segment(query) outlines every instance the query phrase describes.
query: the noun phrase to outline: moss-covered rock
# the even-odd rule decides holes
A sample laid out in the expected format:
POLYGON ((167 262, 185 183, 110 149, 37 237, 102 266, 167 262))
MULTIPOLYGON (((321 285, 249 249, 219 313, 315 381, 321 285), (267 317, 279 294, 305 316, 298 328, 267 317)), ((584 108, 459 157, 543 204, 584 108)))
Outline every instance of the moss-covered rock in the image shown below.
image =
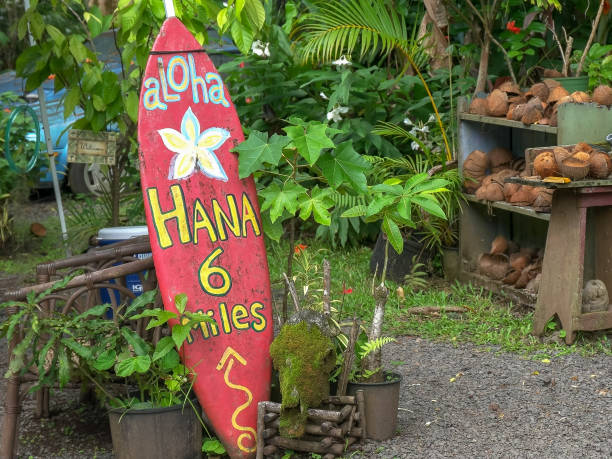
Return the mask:
POLYGON ((307 408, 318 407, 329 394, 329 374, 333 370, 336 360, 333 344, 330 338, 324 335, 316 325, 300 322, 285 325, 270 347, 270 351, 275 369, 279 371, 280 388, 282 397, 280 427, 281 435, 291 438, 298 438, 303 435, 306 422, 307 408))

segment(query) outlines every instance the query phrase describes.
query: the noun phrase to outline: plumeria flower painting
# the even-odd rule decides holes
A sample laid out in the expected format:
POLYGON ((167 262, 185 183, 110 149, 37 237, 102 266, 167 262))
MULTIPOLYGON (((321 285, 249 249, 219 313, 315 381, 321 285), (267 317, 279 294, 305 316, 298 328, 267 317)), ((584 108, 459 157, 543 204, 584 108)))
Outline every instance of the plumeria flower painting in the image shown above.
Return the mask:
POLYGON ((209 128, 200 134, 200 122, 189 107, 182 118, 181 127, 181 133, 171 128, 165 128, 158 131, 166 148, 176 154, 170 164, 169 179, 185 179, 192 175, 197 166, 206 176, 226 182, 228 178, 214 152, 230 137, 229 131, 216 127, 209 128))

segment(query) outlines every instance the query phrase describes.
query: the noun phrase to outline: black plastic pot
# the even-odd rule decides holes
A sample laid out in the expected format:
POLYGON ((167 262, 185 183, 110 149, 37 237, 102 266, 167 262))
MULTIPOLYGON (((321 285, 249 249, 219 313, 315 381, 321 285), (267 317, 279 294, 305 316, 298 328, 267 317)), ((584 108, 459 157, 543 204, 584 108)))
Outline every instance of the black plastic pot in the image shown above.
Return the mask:
MULTIPOLYGON (((414 237, 408 238, 404 237, 404 249, 402 254, 398 254, 390 244, 389 246, 387 268, 387 277, 392 280, 398 283, 403 283, 405 276, 410 273, 413 265, 413 261, 427 264, 431 258, 431 253, 425 249, 422 243, 418 242, 414 237)), ((370 260, 370 271, 373 273, 377 271, 380 276, 384 267, 386 237, 382 231, 379 235, 370 260)))
POLYGON ((357 390, 363 390, 365 402, 366 434, 367 438, 379 441, 385 440, 393 437, 396 432, 401 379, 401 375, 396 373, 387 373, 387 380, 379 383, 364 383, 349 382, 347 389, 348 395, 354 395, 357 390))
POLYGON ((114 455, 116 459, 164 459, 168 458, 185 459, 190 459, 201 456, 202 438, 202 427, 191 405, 188 403, 164 408, 138 409, 127 410, 121 409, 110 409, 109 417, 114 455))

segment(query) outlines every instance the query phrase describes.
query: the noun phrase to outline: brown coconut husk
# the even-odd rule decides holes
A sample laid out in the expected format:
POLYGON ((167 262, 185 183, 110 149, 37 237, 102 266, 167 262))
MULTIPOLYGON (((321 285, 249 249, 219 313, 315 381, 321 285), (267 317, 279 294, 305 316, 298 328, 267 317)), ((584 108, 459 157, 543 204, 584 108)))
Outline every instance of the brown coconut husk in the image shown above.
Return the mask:
POLYGON ((558 86, 553 88, 550 92, 548 99, 548 103, 553 103, 558 101, 562 98, 566 96, 569 96, 569 92, 564 88, 562 86, 558 86))
POLYGON ((516 253, 519 252, 520 248, 519 244, 517 242, 510 240, 508 242, 508 246, 507 253, 510 254, 516 253))
POLYGON ((541 277, 541 273, 539 273, 531 280, 530 280, 525 288, 528 292, 534 294, 538 294, 540 283, 541 277))
POLYGON ((514 96, 508 98, 509 103, 520 104, 528 103, 526 102, 528 101, 526 96, 522 94, 514 96))
POLYGON ((581 160, 572 156, 566 159, 561 163, 560 168, 561 172, 564 176, 569 178, 573 180, 580 180, 587 176, 589 172, 589 163, 581 160))
POLYGON ((525 158, 516 158, 512 160, 511 168, 516 171, 520 172, 524 170, 526 165, 525 158))
POLYGON ((554 112, 549 118, 549 125, 555 127, 558 125, 558 117, 556 112, 554 112))
POLYGON ((477 190, 476 195, 477 199, 482 199, 493 202, 496 201, 504 201, 503 186, 496 182, 492 182, 485 185, 483 185, 477 190))
POLYGON ((518 279, 514 285, 517 288, 525 288, 529 282, 537 276, 538 272, 538 268, 535 264, 531 264, 523 269, 518 279))
POLYGON ((606 153, 601 152, 591 154, 589 161, 589 175, 596 179, 603 179, 607 178, 610 173, 612 169, 612 162, 610 158, 606 153))
POLYGON ((519 252, 522 254, 526 255, 531 259, 537 256, 538 252, 538 249, 531 247, 522 247, 519 252))
POLYGON ((572 155, 572 152, 567 149, 563 147, 558 146, 553 148, 553 155, 557 165, 561 164, 562 161, 572 155))
POLYGON ((494 280, 500 280, 504 278, 509 268, 508 257, 504 254, 482 254, 479 258, 478 264, 480 273, 494 280))
POLYGON ((510 255, 509 260, 510 265, 513 269, 521 271, 530 263, 532 257, 527 254, 518 252, 510 255))
POLYGON ((560 84, 557 80, 552 80, 552 78, 558 78, 563 77, 562 73, 555 69, 544 68, 542 73, 542 77, 547 78, 543 80, 543 82, 548 85, 549 82, 554 84, 558 86, 560 84))
POLYGON ((585 313, 605 311, 609 308, 609 295, 605 283, 598 279, 592 279, 587 281, 582 293, 582 312, 585 313))
POLYGON ((524 115, 522 116, 521 121, 524 124, 528 125, 536 123, 543 118, 543 109, 541 106, 533 105, 528 105, 524 115))
POLYGON ((575 102, 575 101, 572 96, 569 95, 567 96, 562 97, 555 103, 553 112, 555 112, 557 111, 559 106, 566 103, 571 103, 575 102))
POLYGON ((468 193, 473 193, 480 186, 484 178, 489 165, 488 160, 488 156, 483 152, 479 150, 474 150, 467 157, 463 165, 464 187, 468 193))
POLYGON ((499 235, 495 237, 491 244, 490 253, 491 254, 500 254, 505 253, 508 247, 508 243, 507 239, 503 236, 499 235))
POLYGON ((526 94, 527 97, 537 97, 543 101, 547 101, 548 97, 550 91, 547 85, 541 82, 532 85, 530 89, 526 94))
POLYGON ((534 209, 538 212, 551 212, 552 199, 554 190, 550 189, 542 188, 537 189, 537 195, 532 205, 534 209))
POLYGON ((514 109, 512 113, 512 119, 515 121, 520 121, 526 112, 528 107, 529 106, 525 103, 526 104, 518 104, 514 109))
POLYGON ((513 112, 515 108, 518 104, 516 103, 510 103, 506 115, 506 119, 511 120, 513 119, 513 112))
POLYGON ((509 285, 514 285, 517 281, 521 274, 521 271, 513 269, 502 279, 502 283, 509 285))
POLYGON ((579 151, 575 153, 572 156, 577 159, 584 162, 589 162, 591 154, 584 151, 579 151))
POLYGON ((576 91, 572 93, 571 92, 570 96, 575 102, 580 103, 587 103, 591 102, 591 98, 586 92, 580 91, 576 91))
POLYGON ((605 85, 599 85, 593 92, 593 101, 601 105, 612 105, 612 87, 605 85))
POLYGON ((509 201, 511 204, 521 206, 530 206, 535 198, 532 192, 532 187, 526 185, 522 185, 511 197, 509 201))
POLYGON ((574 146, 573 151, 574 154, 581 151, 591 154, 594 150, 593 147, 585 142, 579 142, 574 146))
POLYGON ((552 153, 547 151, 537 155, 534 161, 533 165, 533 169, 536 174, 543 178, 551 176, 555 176, 559 174, 559 169, 554 157, 552 153))
POLYGON ((505 116, 507 112, 508 108, 508 97, 506 93, 498 89, 496 89, 487 96, 487 108, 489 116, 505 116))
POLYGON ((546 117, 542 118, 536 123, 539 125, 550 125, 550 119, 546 117))
POLYGON ((513 159, 512 152, 505 148, 501 147, 496 147, 489 151, 488 154, 490 168, 493 173, 496 173, 504 169, 510 168, 513 159))
POLYGON ((504 197, 505 201, 510 202, 511 197, 517 192, 521 185, 520 184, 512 183, 505 183, 503 193, 504 191, 504 197))
POLYGON ((520 94, 521 96, 522 92, 519 86, 515 84, 511 81, 507 81, 503 83, 496 89, 498 89, 504 92, 510 96, 511 95, 515 96, 520 94))
POLYGON ((471 114, 484 115, 488 115, 487 104, 487 103, 486 99, 482 98, 473 98, 470 104, 469 109, 469 113, 471 114))

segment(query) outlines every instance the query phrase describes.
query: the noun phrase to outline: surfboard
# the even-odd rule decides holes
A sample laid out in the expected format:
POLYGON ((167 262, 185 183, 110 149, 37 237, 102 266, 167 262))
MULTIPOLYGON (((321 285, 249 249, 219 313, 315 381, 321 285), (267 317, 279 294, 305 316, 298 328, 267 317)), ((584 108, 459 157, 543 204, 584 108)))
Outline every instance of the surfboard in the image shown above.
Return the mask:
POLYGON ((271 367, 269 348, 273 335, 271 294, 267 260, 255 187, 252 178, 240 180, 238 176, 238 158, 230 150, 244 139, 240 123, 226 86, 210 59, 192 35, 176 17, 170 17, 163 24, 148 60, 141 90, 138 130, 141 181, 147 222, 158 283, 165 308, 176 312, 175 296, 182 293, 188 295, 187 310, 209 314, 214 321, 210 323, 202 322, 193 328, 181 353, 185 365, 195 371, 194 390, 217 435, 224 444, 231 457, 253 457, 256 450, 257 401, 269 399, 271 367))

